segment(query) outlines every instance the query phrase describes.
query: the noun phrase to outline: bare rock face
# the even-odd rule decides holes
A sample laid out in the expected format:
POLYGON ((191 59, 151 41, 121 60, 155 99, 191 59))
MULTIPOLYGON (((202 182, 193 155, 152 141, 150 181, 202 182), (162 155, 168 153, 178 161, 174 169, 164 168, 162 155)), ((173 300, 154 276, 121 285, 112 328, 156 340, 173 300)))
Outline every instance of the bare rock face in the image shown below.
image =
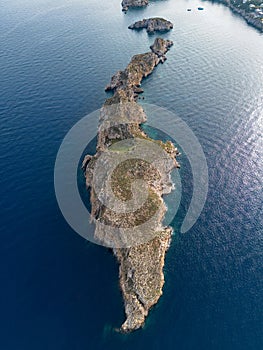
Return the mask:
POLYGON ((137 93, 142 92, 139 87, 143 78, 147 77, 163 59, 172 42, 161 39, 156 39, 149 52, 133 56, 125 70, 116 72, 106 90, 112 90, 114 95, 106 100, 101 110, 97 143, 97 153, 93 156, 86 156, 83 162, 87 187, 91 189, 91 200, 92 210, 91 214, 95 221, 96 227, 94 236, 103 244, 113 247, 113 251, 119 262, 119 271, 120 287, 123 295, 126 319, 120 329, 123 332, 129 332, 142 327, 151 307, 156 304, 161 295, 164 282, 163 270, 165 255, 171 240, 171 228, 162 226, 162 221, 167 209, 163 200, 163 195, 172 191, 171 170, 179 166, 176 160, 178 152, 174 145, 169 141, 165 143, 150 139, 142 130, 140 125, 146 121, 147 117, 142 107, 135 102, 137 93), (119 199, 117 211, 103 204, 108 195, 106 178, 105 187, 96 192, 96 182, 104 182, 108 170, 112 170, 111 158, 117 155, 120 159, 124 156, 126 160, 121 162, 115 167, 110 180, 110 185, 114 195, 119 199), (133 200, 136 206, 139 198, 133 198, 132 185, 137 178, 147 183, 148 196, 143 205, 137 210, 126 212, 122 210, 127 201, 133 200), (146 140, 152 143, 149 150, 149 159, 158 158, 159 169, 143 158, 146 152, 145 145, 146 140), (103 171, 94 174, 98 162, 101 162, 103 171), (138 147, 138 157, 134 157, 134 147, 138 147), (158 151, 150 154, 156 145, 158 151), (122 144, 123 140, 128 141, 123 148, 122 144), (123 229, 129 235, 123 235, 123 229), (132 150, 132 157, 128 157, 132 150))
POLYGON ((150 34, 151 34, 158 31, 161 32, 165 32, 170 30, 174 27, 173 26, 172 22, 169 21, 159 17, 155 17, 157 18, 142 19, 144 20, 138 21, 128 27, 130 29, 134 29, 138 30, 142 29, 146 29, 146 31, 150 34))
POLYGON ((149 0, 123 0, 122 3, 122 11, 126 11, 130 8, 128 7, 143 7, 148 5, 149 0))

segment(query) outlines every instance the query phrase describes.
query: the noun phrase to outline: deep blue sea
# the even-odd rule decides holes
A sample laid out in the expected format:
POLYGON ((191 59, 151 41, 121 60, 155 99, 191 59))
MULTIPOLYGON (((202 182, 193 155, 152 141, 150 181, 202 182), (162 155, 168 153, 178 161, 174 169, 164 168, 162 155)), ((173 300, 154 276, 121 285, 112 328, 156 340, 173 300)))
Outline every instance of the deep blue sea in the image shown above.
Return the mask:
POLYGON ((120 0, 1 0, 0 9, 0 130, 1 184, 0 191, 1 215, 0 274, 0 350, 160 350, 258 350, 263 349, 263 296, 262 289, 263 273, 262 190, 263 168, 262 156, 263 106, 263 36, 224 6, 195 0, 170 0, 154 1, 145 9, 133 10, 125 14, 121 12, 120 0), (168 60, 143 82, 145 102, 157 104, 174 112, 188 124, 198 138, 206 155, 209 171, 209 189, 207 201, 200 218, 189 232, 180 235, 179 228, 187 209, 192 189, 191 171, 184 154, 180 157, 183 198, 179 211, 174 221, 174 237, 166 259, 164 292, 157 306, 151 311, 144 328, 130 335, 123 335, 113 331, 124 321, 123 301, 118 285, 118 266, 110 250, 87 242, 73 231, 63 218, 56 201, 53 182, 53 173, 57 151, 68 130, 85 115, 99 108, 107 96, 103 89, 114 72, 125 67, 133 54, 149 51, 155 36, 149 36, 143 31, 137 33, 126 28, 136 20, 151 16, 162 16, 174 22, 174 30, 164 36, 174 41, 174 46, 167 55, 168 60), (200 4, 205 7, 205 11, 196 11, 200 4), (190 6, 193 12, 185 11, 190 6))

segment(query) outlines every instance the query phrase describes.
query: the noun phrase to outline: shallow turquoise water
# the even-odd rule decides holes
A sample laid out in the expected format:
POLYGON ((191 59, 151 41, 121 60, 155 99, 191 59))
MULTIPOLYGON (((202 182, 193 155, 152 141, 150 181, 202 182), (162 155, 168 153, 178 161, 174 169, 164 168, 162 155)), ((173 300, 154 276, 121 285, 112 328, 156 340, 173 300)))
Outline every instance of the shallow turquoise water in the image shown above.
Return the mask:
POLYGON ((120 10, 120 1, 20 1, 10 0, 1 2, 0 60, 1 70, 0 88, 1 138, 1 234, 2 238, 0 271, 2 276, 0 305, 1 309, 0 348, 4 350, 39 349, 146 349, 212 349, 257 350, 263 346, 262 332, 262 165, 263 45, 262 36, 223 6, 204 3, 205 11, 186 12, 187 7, 197 8, 201 2, 180 0, 153 1, 147 9, 130 11, 125 15, 120 10), (167 255, 165 270, 166 280, 164 294, 159 303, 151 312, 144 329, 127 336, 114 333, 113 328, 120 325, 124 318, 121 295, 118 288, 118 267, 109 250, 85 242, 68 227, 57 206, 53 186, 53 170, 57 151, 65 134, 80 118, 101 106, 105 98, 104 87, 114 72, 125 67, 132 54, 146 51, 155 38, 143 32, 136 33, 127 29, 128 25, 138 19, 154 15, 163 16, 174 22, 174 30, 164 36, 174 41, 174 46, 167 55, 168 60, 143 82, 145 102, 158 104, 171 110, 183 119, 195 133, 203 147, 209 167, 209 196, 203 212, 195 226, 185 235, 178 234, 178 230, 189 204, 192 188, 192 179, 189 165, 184 154, 180 159, 184 194, 182 204, 174 223, 175 233, 172 245, 167 255))

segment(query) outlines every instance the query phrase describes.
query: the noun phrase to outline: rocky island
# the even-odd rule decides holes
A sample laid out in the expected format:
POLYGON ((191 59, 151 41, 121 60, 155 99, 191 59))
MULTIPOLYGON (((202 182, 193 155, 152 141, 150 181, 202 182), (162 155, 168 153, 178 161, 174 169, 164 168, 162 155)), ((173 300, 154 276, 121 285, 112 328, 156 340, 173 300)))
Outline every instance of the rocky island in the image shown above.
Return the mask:
POLYGON ((121 4, 122 4, 122 11, 129 11, 127 10, 131 7, 144 7, 148 5, 149 1, 150 0, 123 0, 121 4))
POLYGON ((144 19, 140 21, 138 21, 128 27, 130 29, 134 29, 138 30, 142 29, 146 29, 146 31, 150 34, 156 32, 165 32, 171 30, 173 27, 173 23, 163 18, 157 17, 154 18, 144 19))
MULTIPOLYGON (((124 302, 126 318, 120 329, 121 332, 130 332, 143 326, 146 317, 151 307, 156 304, 161 295, 164 282, 163 268, 166 251, 169 247, 172 231, 170 227, 163 227, 162 222, 166 209, 163 199, 163 194, 167 194, 172 190, 171 171, 179 166, 176 160, 178 152, 173 143, 153 140, 142 131, 141 125, 147 118, 143 109, 136 101, 140 88, 141 81, 150 74, 159 63, 164 62, 166 53, 173 44, 171 41, 157 38, 152 46, 150 52, 133 56, 127 67, 122 71, 118 71, 112 78, 105 90, 113 92, 113 96, 107 99, 101 109, 97 142, 97 150, 94 156, 86 156, 83 163, 87 187, 91 189, 91 196, 92 216, 95 222, 95 235, 98 240, 111 246, 119 264, 119 280, 124 302), (107 184, 100 191, 96 191, 96 182, 100 180, 111 166, 109 160, 116 154, 120 156, 127 155, 127 159, 119 164, 112 173, 110 184, 114 195, 121 200, 117 211, 103 205, 107 184), (151 150, 156 146, 164 153, 158 160, 160 166, 156 168, 142 157, 147 153, 144 148, 138 151, 143 156, 136 159, 129 157, 130 147, 121 147, 123 140, 129 140, 133 149, 139 141, 152 143, 151 150), (138 210, 122 213, 123 203, 132 199, 132 184, 135 179, 140 179, 147 183, 148 189, 148 195, 144 204, 138 210), (102 173, 94 175, 96 164, 105 155, 102 173), (130 230, 128 236, 123 234, 124 229, 130 230)), ((154 153, 154 157, 158 158, 158 153, 154 153)))

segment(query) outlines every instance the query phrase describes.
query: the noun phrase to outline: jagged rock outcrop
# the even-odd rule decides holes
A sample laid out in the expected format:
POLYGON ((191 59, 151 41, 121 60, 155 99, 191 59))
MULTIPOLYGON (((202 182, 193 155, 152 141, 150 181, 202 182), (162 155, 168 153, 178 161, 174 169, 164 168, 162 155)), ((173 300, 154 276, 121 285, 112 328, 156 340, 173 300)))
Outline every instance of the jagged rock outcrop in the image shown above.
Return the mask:
POLYGON ((170 48, 173 44, 174 43, 170 40, 165 40, 161 38, 156 38, 153 45, 150 46, 152 52, 158 56, 161 62, 164 62, 166 59, 165 53, 166 55, 166 53, 170 48))
POLYGON ((122 4, 122 11, 126 11, 131 7, 143 7, 148 5, 149 1, 150 0, 123 0, 121 4, 122 4))
POLYGON ((129 332, 137 329, 142 326, 151 307, 156 304, 161 295, 164 282, 163 270, 165 255, 171 240, 171 228, 162 226, 162 221, 167 209, 164 203, 162 196, 172 191, 171 170, 179 166, 176 160, 178 151, 170 141, 166 142, 151 140, 142 130, 140 125, 146 121, 147 117, 142 107, 136 103, 136 98, 141 81, 150 74, 158 63, 163 62, 166 53, 173 42, 157 38, 151 48, 152 52, 137 55, 133 56, 125 70, 116 72, 106 90, 112 90, 114 95, 106 100, 101 110, 97 143, 97 153, 93 156, 86 156, 83 162, 87 187, 91 187, 91 200, 92 210, 91 214, 94 219, 96 226, 94 235, 98 241, 105 245, 113 247, 113 251, 119 262, 119 271, 120 287, 123 295, 126 319, 120 330, 124 332, 129 332), (131 186, 137 178, 147 184, 147 196, 143 205, 134 211, 124 212, 125 203, 134 200, 135 208, 140 198, 135 196, 131 186), (108 187, 118 200, 114 210, 104 204, 105 199, 110 201, 108 187), (118 163, 108 180, 107 175, 112 169, 111 161, 116 155, 121 158, 127 159, 118 163), (95 189, 98 182, 106 184, 99 191, 95 189), (100 161, 103 170, 94 174, 100 161), (144 149, 146 142, 152 142, 148 151, 144 149), (127 141, 124 148, 122 144, 123 140, 127 141), (153 166, 155 159, 159 166, 153 166), (136 146, 138 157, 135 157, 136 146), (158 147, 157 153, 153 148, 158 147))
POLYGON ((105 91, 113 91, 115 92, 114 96, 106 101, 106 104, 111 104, 118 103, 124 100, 127 102, 132 102, 137 98, 138 94, 143 92, 142 88, 140 88, 141 80, 151 74, 155 66, 161 62, 163 63, 166 59, 165 55, 170 48, 174 42, 160 38, 156 38, 151 48, 152 52, 148 52, 143 54, 140 54, 133 56, 131 61, 128 65, 124 71, 118 71, 111 79, 110 84, 106 86, 105 91))
POLYGON ((138 30, 142 29, 146 29, 146 31, 150 34, 151 34, 158 31, 161 32, 165 32, 171 30, 173 27, 173 23, 163 18, 158 17, 154 18, 144 19, 140 21, 138 21, 128 27, 130 29, 134 29, 138 30))
MULTIPOLYGON (((118 71, 111 79, 110 84, 106 86, 105 90, 108 91, 113 90, 111 91, 118 92, 106 103, 118 102, 125 97, 127 102, 135 101, 134 99, 138 93, 138 89, 140 86, 141 80, 151 74, 154 68, 161 60, 155 53, 151 52, 147 52, 147 53, 135 55, 124 71, 118 71)), ((140 89, 139 92, 143 92, 140 89)))

